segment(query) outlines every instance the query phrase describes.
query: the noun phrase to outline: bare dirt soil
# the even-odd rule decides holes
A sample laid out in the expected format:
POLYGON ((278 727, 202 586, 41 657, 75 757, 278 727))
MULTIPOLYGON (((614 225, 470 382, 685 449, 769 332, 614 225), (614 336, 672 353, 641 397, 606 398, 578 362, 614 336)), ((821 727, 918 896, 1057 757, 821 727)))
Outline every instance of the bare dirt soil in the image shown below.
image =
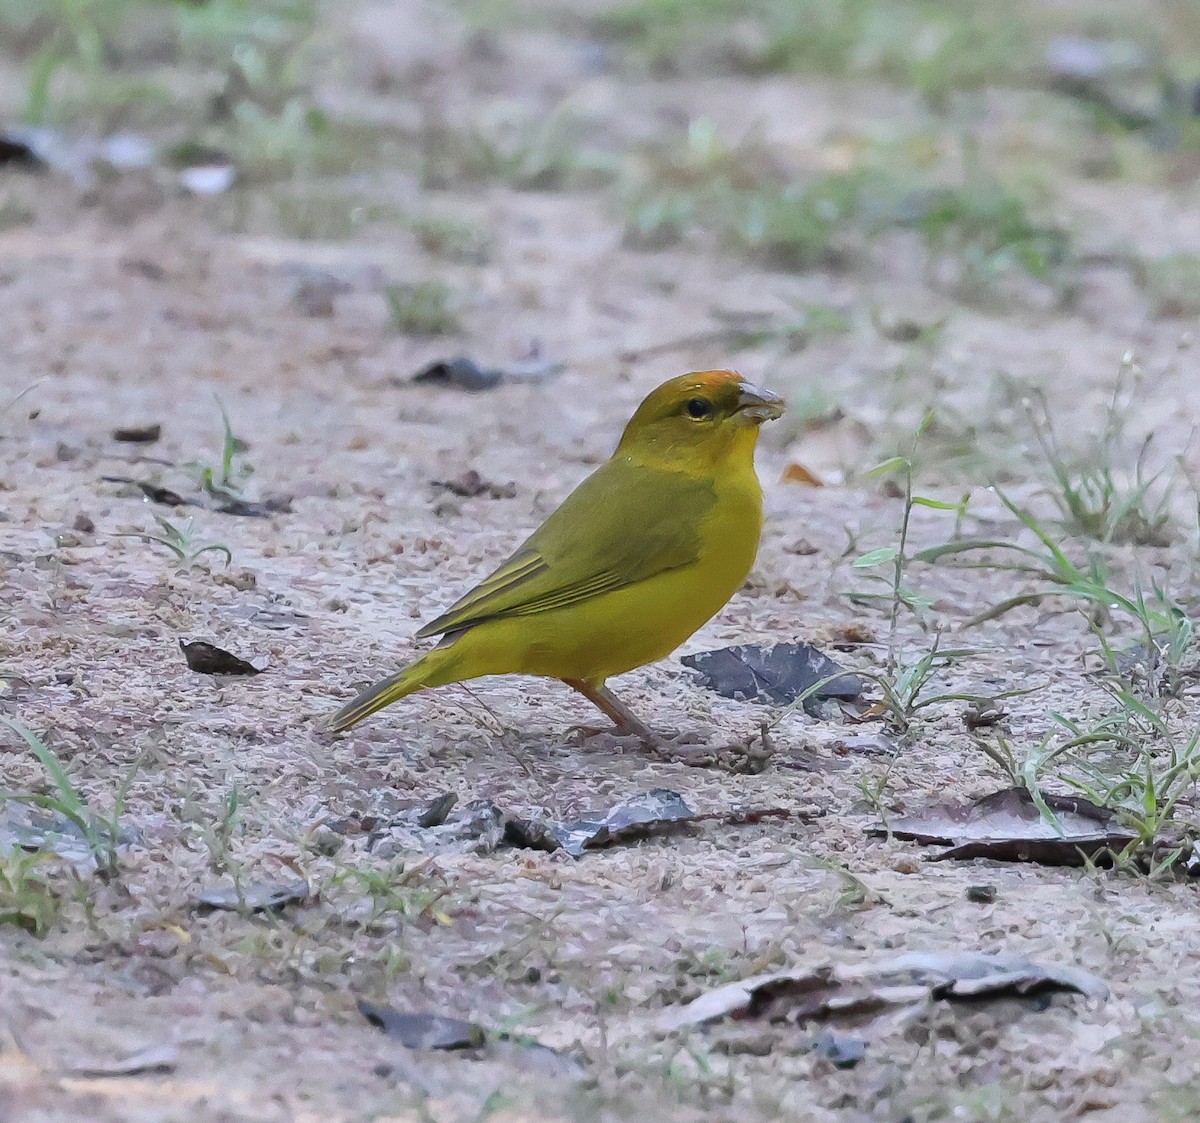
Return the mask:
MULTIPOLYGON (((45 934, 0 925, 0 1120, 250 1121, 357 1120, 1090 1120, 1191 1119, 1200 1107, 1200 1001, 1194 885, 1181 877, 989 862, 931 863, 924 848, 867 833, 878 822, 938 798, 979 796, 1007 782, 974 743, 958 701, 921 709, 895 757, 838 749, 838 740, 881 730, 790 712, 772 730, 775 760, 757 775, 663 763, 632 742, 571 735, 596 715, 559 684, 499 679, 415 696, 338 738, 322 730, 331 711, 417 650, 411 634, 502 557, 604 457, 643 394, 681 371, 731 365, 806 407, 764 432, 760 458, 768 525, 748 586, 683 651, 803 639, 858 670, 882 671, 891 648, 912 661, 933 643, 973 650, 941 672, 932 693, 1033 692, 1008 700, 1003 736, 1022 751, 1051 729, 1054 711, 1086 723, 1112 709, 1086 613, 1046 600, 960 633, 970 615, 1030 586, 1024 574, 914 564, 906 579, 932 600, 924 624, 905 610, 890 641, 889 604, 848 597, 880 589, 852 559, 897 542, 904 500, 862 469, 907 444, 927 407, 941 411, 919 454, 918 490, 951 502, 972 491, 965 533, 1015 538, 1021 528, 985 485, 995 479, 1035 504, 1043 478, 1020 401, 1039 389, 1068 445, 1095 431, 1127 351, 1142 371, 1124 420, 1180 478, 1200 467, 1191 436, 1200 398, 1190 320, 1155 316, 1153 299, 1107 251, 1200 254, 1195 177, 1133 174, 1097 180, 1046 154, 1073 135, 1017 91, 988 93, 978 127, 990 154, 1037 152, 1054 174, 1051 209, 1095 255, 1080 265, 1069 302, 1022 277, 986 300, 965 300, 903 235, 847 262, 787 273, 701 237, 650 252, 625 245, 620 185, 523 190, 497 179, 427 189, 415 161, 382 161, 335 182, 347 205, 455 216, 488 233, 486 261, 453 261, 422 246, 408 223, 367 217, 336 235, 293 229, 270 208, 285 188, 256 182, 206 200, 166 189, 153 168, 79 185, 63 174, 0 171, 0 193, 17 220, 0 232, 0 711, 42 737, 96 809, 123 801, 119 876, 46 869, 60 912, 45 934), (859 1065, 842 1070, 811 1048, 812 1028, 743 1023, 662 1035, 660 1013, 728 980, 805 963, 857 964, 905 950, 1007 952, 1093 971, 1111 996, 930 1006, 918 1020, 873 1039, 859 1065), (677 790, 699 812, 783 808, 789 815, 735 826, 714 821, 572 857, 489 845, 375 846, 369 825, 446 792, 521 816, 572 817, 652 788, 677 790), (563 1056, 497 1049, 483 1057, 406 1049, 363 1020, 358 999, 458 1017, 534 1039, 563 1056), (202 500, 192 463, 220 468, 223 429, 217 397, 246 448, 234 456, 247 497, 292 496, 291 511, 255 518, 153 504, 119 476, 150 481, 202 500), (409 380, 428 360, 463 353, 510 368, 534 349, 562 371, 474 394, 409 380), (447 336, 407 336, 390 321, 384 285, 434 280, 450 286, 461 327, 447 336), (272 914, 198 910, 195 895, 223 878, 278 882, 300 874, 313 886, 310 900, 272 914), (810 305, 840 310, 846 328, 784 345, 719 336, 731 317, 788 317, 810 305), (178 642, 201 638, 264 666, 256 677, 210 677, 187 669, 178 642), (190 547, 221 544, 189 564, 137 535, 162 533, 155 514, 193 530, 190 547), (89 1068, 170 1044, 170 1071, 96 1077, 89 1068), (307 315, 296 285, 328 274, 338 281, 331 316, 307 315), (473 469, 500 494, 458 497, 437 485, 473 469), (158 422, 162 439, 146 446, 113 441, 113 429, 158 422), (941 328, 914 340, 880 325, 908 315, 941 328), (808 467, 826 486, 784 482, 791 463, 808 467)), ((752 124, 797 175, 835 168, 864 132, 924 128, 919 100, 869 79, 627 71, 599 60, 576 31, 542 24, 473 31, 460 16, 418 4, 349 4, 329 19, 325 105, 381 122, 401 150, 424 136, 423 102, 435 86, 448 129, 511 102, 545 115, 569 93, 609 153, 677 142, 683 120, 706 119, 736 138, 752 124)), ((613 684, 651 725, 707 731, 715 743, 748 738, 780 709, 727 700, 701 688, 674 657, 613 684)), ((1184 519, 1169 546, 1101 546, 1118 588, 1158 580, 1187 608, 1197 604, 1193 535, 1184 519)), ((46 773, 16 734, 0 728, 0 778, 9 793, 49 792, 46 773)), ((947 540, 954 515, 918 507, 910 533, 918 548, 947 540)), ((15 106, 23 77, 10 59, 3 89, 15 106)), ((1184 727, 1195 706, 1184 697, 1170 719, 1184 727)))

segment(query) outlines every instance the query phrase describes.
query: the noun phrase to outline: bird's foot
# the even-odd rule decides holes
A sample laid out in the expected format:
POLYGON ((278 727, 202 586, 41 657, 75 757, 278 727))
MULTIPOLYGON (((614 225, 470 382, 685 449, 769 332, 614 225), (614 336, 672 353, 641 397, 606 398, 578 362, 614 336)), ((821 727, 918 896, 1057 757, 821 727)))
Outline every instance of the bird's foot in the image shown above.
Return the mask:
POLYGON ((697 767, 718 768, 733 772, 755 774, 764 771, 775 748, 765 729, 758 735, 739 742, 724 745, 708 743, 702 731, 685 732, 668 737, 648 730, 636 730, 624 728, 600 728, 585 726, 573 726, 570 730, 577 745, 589 738, 600 737, 614 741, 636 740, 640 746, 650 751, 663 761, 697 767))
POLYGON ((773 751, 773 746, 765 731, 760 736, 724 745, 703 743, 685 734, 674 737, 656 737, 646 745, 663 759, 693 767, 713 767, 739 773, 758 774, 766 769, 773 751))

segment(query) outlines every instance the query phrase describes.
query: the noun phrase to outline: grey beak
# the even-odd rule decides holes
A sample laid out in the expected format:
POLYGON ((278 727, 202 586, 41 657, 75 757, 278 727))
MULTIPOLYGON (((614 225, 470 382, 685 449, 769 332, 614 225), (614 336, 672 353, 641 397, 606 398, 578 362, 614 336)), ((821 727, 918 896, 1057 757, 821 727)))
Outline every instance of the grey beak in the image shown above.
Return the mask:
POLYGON ((777 394, 749 383, 745 383, 740 387, 737 413, 760 423, 767 420, 776 419, 782 415, 785 407, 784 400, 777 394))

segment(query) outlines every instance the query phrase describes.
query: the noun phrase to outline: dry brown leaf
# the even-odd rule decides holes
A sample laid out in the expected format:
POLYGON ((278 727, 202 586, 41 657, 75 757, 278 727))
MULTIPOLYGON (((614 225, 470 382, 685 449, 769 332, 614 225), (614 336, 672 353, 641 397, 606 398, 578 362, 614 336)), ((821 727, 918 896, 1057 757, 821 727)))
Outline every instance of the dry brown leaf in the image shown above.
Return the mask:
POLYGON ((823 487, 824 483, 818 476, 805 466, 797 462, 791 462, 785 467, 780 482, 797 483, 805 486, 818 487, 823 487))
POLYGON ((1114 813, 1080 797, 1043 795, 1058 823, 1045 819, 1027 788, 1006 788, 966 804, 953 802, 936 803, 917 813, 872 828, 871 833, 925 844, 951 847, 936 856, 937 860, 981 858, 1032 862, 1048 865, 1081 865, 1089 858, 1102 859, 1105 854, 1120 851, 1134 839, 1134 834, 1122 825, 1114 813))

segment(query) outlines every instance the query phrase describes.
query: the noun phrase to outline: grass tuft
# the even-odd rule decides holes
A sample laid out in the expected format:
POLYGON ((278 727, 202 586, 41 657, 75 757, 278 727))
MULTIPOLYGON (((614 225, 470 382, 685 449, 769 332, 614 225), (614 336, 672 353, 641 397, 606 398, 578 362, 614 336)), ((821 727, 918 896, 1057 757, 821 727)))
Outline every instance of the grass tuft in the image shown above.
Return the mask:
POLYGON ((108 879, 116 877, 119 871, 118 845, 121 837, 120 822, 126 793, 138 766, 132 769, 121 786, 111 812, 105 815, 91 807, 77 789, 67 770, 52 749, 26 727, 1 714, 0 724, 17 734, 43 767, 50 782, 51 791, 47 794, 0 792, 0 800, 13 800, 30 804, 52 811, 71 823, 85 841, 101 877, 108 879))
POLYGON ((58 920, 62 906, 62 897, 49 878, 50 856, 41 852, 28 852, 14 848, 10 853, 0 856, 0 925, 13 925, 38 937, 46 935, 58 920))
POLYGON ((452 334, 458 332, 461 326, 454 308, 454 291, 442 282, 425 281, 413 284, 392 284, 385 287, 384 294, 392 325, 396 331, 406 335, 429 336, 452 334))

